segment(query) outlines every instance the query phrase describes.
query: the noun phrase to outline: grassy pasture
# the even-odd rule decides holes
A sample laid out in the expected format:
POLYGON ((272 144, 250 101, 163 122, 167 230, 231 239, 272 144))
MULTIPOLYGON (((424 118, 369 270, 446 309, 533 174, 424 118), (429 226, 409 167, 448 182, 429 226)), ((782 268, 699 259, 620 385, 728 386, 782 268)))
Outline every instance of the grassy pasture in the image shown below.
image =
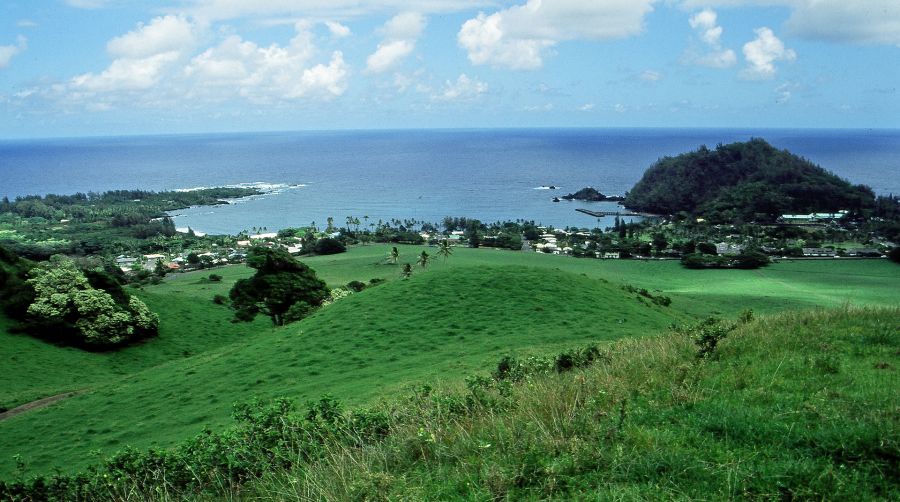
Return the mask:
MULTIPOLYGON (((667 324, 716 313, 731 315, 750 307, 758 313, 843 305, 900 305, 900 267, 882 260, 785 261, 757 271, 721 270, 691 271, 672 261, 591 260, 494 250, 457 248, 447 261, 436 257, 426 270, 416 267, 412 280, 399 280, 400 265, 387 265, 388 245, 353 247, 348 253, 304 259, 332 288, 354 280, 387 279, 389 283, 354 295, 295 325, 276 329, 262 317, 252 324, 230 324, 231 311, 211 301, 214 294, 227 294, 233 282, 253 271, 237 266, 172 276, 162 284, 136 292, 162 318, 160 338, 110 354, 93 354, 51 346, 24 336, 4 336, 0 370, 0 403, 16 404, 70 390, 89 390, 84 394, 0 423, 0 476, 8 478, 13 468, 12 455, 21 452, 30 467, 40 473, 54 467, 76 468, 91 462, 88 450, 114 451, 126 445, 169 445, 207 426, 226 424, 231 403, 251 398, 283 395, 302 401, 329 393, 351 404, 365 404, 389 396, 410 383, 456 379, 487 367, 505 352, 545 352, 587 343, 654 334, 667 324), (646 305, 619 287, 623 282, 672 297, 671 308, 646 305), (210 272, 224 276, 220 283, 204 280, 210 272)), ((413 262, 423 246, 400 246, 400 263, 413 262)))

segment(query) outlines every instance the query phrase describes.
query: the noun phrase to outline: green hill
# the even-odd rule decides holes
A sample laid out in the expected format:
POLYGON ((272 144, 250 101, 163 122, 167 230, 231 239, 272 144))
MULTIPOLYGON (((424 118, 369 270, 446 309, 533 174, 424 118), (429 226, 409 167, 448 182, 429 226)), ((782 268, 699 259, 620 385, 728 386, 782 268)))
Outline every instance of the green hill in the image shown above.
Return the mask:
MULTIPOLYGON (((125 446, 170 445, 200 431, 204 425, 220 426, 227 422, 232 403, 256 396, 268 398, 287 394, 301 401, 330 393, 349 403, 362 404, 393 394, 413 382, 457 380, 512 350, 541 352, 562 347, 650 334, 684 315, 602 280, 554 270, 515 266, 474 268, 427 270, 406 281, 395 281, 346 298, 300 322, 280 329, 267 328, 243 341, 228 335, 231 344, 188 358, 181 358, 129 375, 113 376, 105 383, 55 405, 0 422, 2 474, 8 477, 13 467, 9 461, 17 452, 36 470, 81 468, 92 460, 84 453, 98 449, 108 453, 125 446)), ((146 296, 164 318, 175 318, 186 330, 195 325, 206 330, 202 305, 213 305, 210 296, 195 302, 189 294, 167 305, 153 292, 146 296)), ((161 291, 186 287, 173 281, 161 291)))
POLYGON ((326 399, 299 415, 281 400, 272 406, 251 406, 235 416, 240 424, 226 432, 199 436, 171 452, 127 452, 78 479, 56 478, 33 484, 0 485, 0 497, 39 495, 48 487, 61 498, 114 499, 174 498, 340 500, 685 500, 770 499, 896 500, 900 495, 900 419, 896 412, 896 355, 900 347, 900 308, 862 309, 843 308, 827 311, 791 312, 755 320, 703 322, 657 336, 619 340, 595 352, 569 353, 550 358, 504 360, 490 376, 469 380, 467 391, 458 386, 435 390, 421 387, 404 399, 394 399, 373 408, 346 413, 326 399))
MULTIPOLYGON (((0 333, 0 403, 7 407, 72 390, 85 390, 85 394, 0 422, 0 478, 8 479, 15 467, 13 455, 21 453, 31 473, 47 472, 52 466, 81 467, 96 460, 87 451, 113 452, 125 446, 173 445, 208 425, 217 431, 227 422, 231 403, 257 397, 287 396, 300 402, 329 393, 353 405, 371 404, 417 382, 458 381, 510 352, 540 354, 621 337, 651 335, 669 324, 712 315, 734 316, 751 307, 756 313, 852 305, 897 305, 900 267, 883 260, 781 262, 757 271, 704 270, 700 278, 674 261, 586 260, 532 253, 456 248, 452 257, 415 270, 411 280, 399 280, 399 266, 385 264, 390 246, 358 246, 343 254, 305 259, 332 288, 354 280, 385 279, 389 282, 350 297, 295 325, 277 329, 262 318, 253 324, 231 323, 232 311, 211 301, 253 271, 241 265, 215 269, 222 282, 207 281, 208 271, 174 275, 161 284, 135 291, 161 318, 160 337, 111 353, 91 353, 58 347, 24 336, 0 333), (637 292, 621 289, 625 283, 649 290, 650 295, 671 297, 673 305, 664 309, 637 292)), ((423 250, 417 246, 401 246, 401 262, 423 250)), ((0 315, 0 332, 10 325, 0 315)))
POLYGON ((859 185, 855 186, 818 166, 785 150, 778 150, 760 138, 749 141, 718 146, 714 151, 704 147, 693 152, 661 159, 651 166, 627 195, 623 204, 632 209, 662 214, 674 214, 680 212, 702 215, 713 221, 772 221, 779 215, 787 213, 804 213, 862 209, 874 206, 874 195, 870 188, 859 185))

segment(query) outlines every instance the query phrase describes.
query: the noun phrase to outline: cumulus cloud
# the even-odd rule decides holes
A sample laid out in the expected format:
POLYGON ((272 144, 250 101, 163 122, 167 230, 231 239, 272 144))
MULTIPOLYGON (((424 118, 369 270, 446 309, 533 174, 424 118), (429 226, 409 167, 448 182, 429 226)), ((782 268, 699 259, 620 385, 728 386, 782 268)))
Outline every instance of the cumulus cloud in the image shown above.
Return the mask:
POLYGON ((488 91, 489 85, 475 78, 470 78, 464 73, 459 76, 455 82, 448 80, 445 83, 443 88, 440 93, 432 96, 432 99, 436 101, 471 101, 476 99, 488 91))
POLYGON ((107 69, 99 73, 87 73, 75 76, 69 84, 76 90, 87 92, 101 92, 145 90, 154 87, 161 79, 163 74, 188 55, 195 43, 194 24, 181 16, 164 16, 155 18, 148 24, 141 24, 134 30, 109 41, 107 45, 107 52, 115 58, 107 69))
POLYGON ((17 39, 16 44, 12 45, 0 45, 0 70, 8 67, 12 59, 19 54, 26 50, 27 46, 27 39, 22 36, 18 36, 17 39))
POLYGON ((700 54, 689 51, 686 55, 686 60, 692 63, 713 68, 726 68, 734 65, 737 60, 734 50, 722 48, 721 39, 723 28, 717 24, 717 13, 710 9, 705 9, 690 17, 689 24, 698 34, 706 48, 706 52, 700 54))
POLYGON ((787 23, 788 32, 805 38, 824 41, 869 44, 900 45, 900 3, 896 0, 857 0, 853 1, 841 0, 685 0, 682 5, 688 8, 700 8, 713 6, 732 7, 751 5, 771 5, 784 6, 791 9, 791 15, 787 23))
POLYGON ((300 22, 295 25, 296 34, 286 46, 274 44, 264 47, 235 35, 228 37, 218 45, 208 49, 191 60, 184 70, 184 74, 192 85, 198 88, 217 88, 221 98, 231 97, 235 94, 259 102, 295 99, 313 95, 329 98, 339 96, 346 90, 349 69, 340 51, 334 51, 328 64, 318 64, 310 67, 309 62, 316 52, 309 23, 300 22))
POLYGON ((182 10, 200 19, 212 21, 251 17, 258 18, 274 18, 297 17, 321 19, 335 19, 361 16, 387 12, 410 11, 420 12, 424 14, 454 12, 492 4, 490 0, 299 0, 179 0, 178 4, 182 10))
POLYGON ((110 40, 106 47, 113 60, 103 71, 78 75, 46 92, 47 96, 55 96, 70 106, 81 105, 98 110, 127 104, 131 106, 188 106, 198 103, 240 99, 262 104, 310 99, 329 100, 341 95, 347 90, 350 68, 340 51, 333 51, 329 57, 319 61, 311 22, 296 22, 294 36, 285 44, 272 43, 266 47, 232 34, 197 54, 196 45, 205 29, 196 22, 178 16, 164 16, 138 26, 135 30, 110 40))
POLYGON ((337 38, 343 38, 349 36, 351 32, 350 28, 338 22, 332 21, 326 21, 325 24, 328 29, 332 35, 337 38))
POLYGON ((381 30, 385 38, 378 46, 375 52, 368 57, 366 71, 373 73, 383 73, 396 67, 415 49, 416 43, 423 31, 426 23, 425 17, 418 13, 408 12, 399 14, 388 21, 381 30))
POLYGON ((654 0, 614 0, 587 2, 576 0, 558 0, 553 2, 541 0, 529 0, 523 5, 517 5, 488 15, 483 12, 463 24, 457 36, 458 44, 467 51, 469 60, 476 65, 489 64, 493 66, 522 70, 536 69, 542 66, 546 51, 562 41, 579 39, 598 40, 627 37, 640 33, 643 28, 644 16, 651 11, 654 0))
POLYGON ((808 0, 800 3, 787 23, 788 29, 802 37, 839 42, 848 42, 870 44, 883 44, 900 46, 900 3, 896 0, 870 0, 849 2, 844 0, 808 0))
POLYGON ((774 77, 777 71, 774 62, 779 61, 791 61, 796 59, 796 53, 792 50, 785 47, 782 41, 775 36, 771 29, 764 26, 755 30, 757 38, 743 45, 743 53, 748 65, 741 73, 742 78, 754 80, 768 79, 774 77))
POLYGON ((119 37, 114 38, 107 43, 107 51, 111 56, 124 58, 141 58, 168 52, 190 50, 195 44, 194 25, 184 17, 171 15, 154 18, 149 24, 139 24, 137 29, 119 37))

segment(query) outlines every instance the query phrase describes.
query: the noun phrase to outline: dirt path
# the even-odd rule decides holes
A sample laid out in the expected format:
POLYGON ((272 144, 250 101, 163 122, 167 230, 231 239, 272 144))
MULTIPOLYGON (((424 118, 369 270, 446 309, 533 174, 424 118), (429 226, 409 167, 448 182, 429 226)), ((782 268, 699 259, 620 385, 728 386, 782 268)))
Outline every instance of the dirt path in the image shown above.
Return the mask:
POLYGON ((33 401, 19 406, 7 411, 0 413, 0 421, 19 415, 28 411, 45 407, 62 400, 63 400, 74 396, 84 391, 73 391, 52 396, 33 401))

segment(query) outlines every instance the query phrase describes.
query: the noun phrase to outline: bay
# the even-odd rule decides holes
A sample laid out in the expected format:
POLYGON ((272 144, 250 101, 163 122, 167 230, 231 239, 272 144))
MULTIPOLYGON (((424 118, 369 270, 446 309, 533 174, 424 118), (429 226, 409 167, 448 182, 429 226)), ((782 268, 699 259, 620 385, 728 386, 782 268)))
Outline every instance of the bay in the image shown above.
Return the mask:
POLYGON ((210 233, 232 233, 253 228, 277 229, 314 223, 322 227, 329 216, 340 226, 348 216, 359 218, 363 224, 399 219, 439 222, 444 216, 464 216, 489 221, 525 219, 556 226, 594 227, 599 221, 575 211, 576 207, 598 210, 616 209, 615 203, 551 202, 552 198, 591 185, 606 194, 624 194, 656 159, 706 146, 761 137, 777 147, 790 150, 855 183, 867 184, 880 194, 900 193, 900 130, 672 129, 494 129, 490 130, 429 130, 305 132, 148 136, 0 141, 0 196, 82 192, 137 188, 152 190, 188 189, 193 187, 260 184, 271 189, 270 193, 225 206, 192 208, 175 213, 176 225, 210 233), (553 184, 558 190, 540 189, 553 184))

